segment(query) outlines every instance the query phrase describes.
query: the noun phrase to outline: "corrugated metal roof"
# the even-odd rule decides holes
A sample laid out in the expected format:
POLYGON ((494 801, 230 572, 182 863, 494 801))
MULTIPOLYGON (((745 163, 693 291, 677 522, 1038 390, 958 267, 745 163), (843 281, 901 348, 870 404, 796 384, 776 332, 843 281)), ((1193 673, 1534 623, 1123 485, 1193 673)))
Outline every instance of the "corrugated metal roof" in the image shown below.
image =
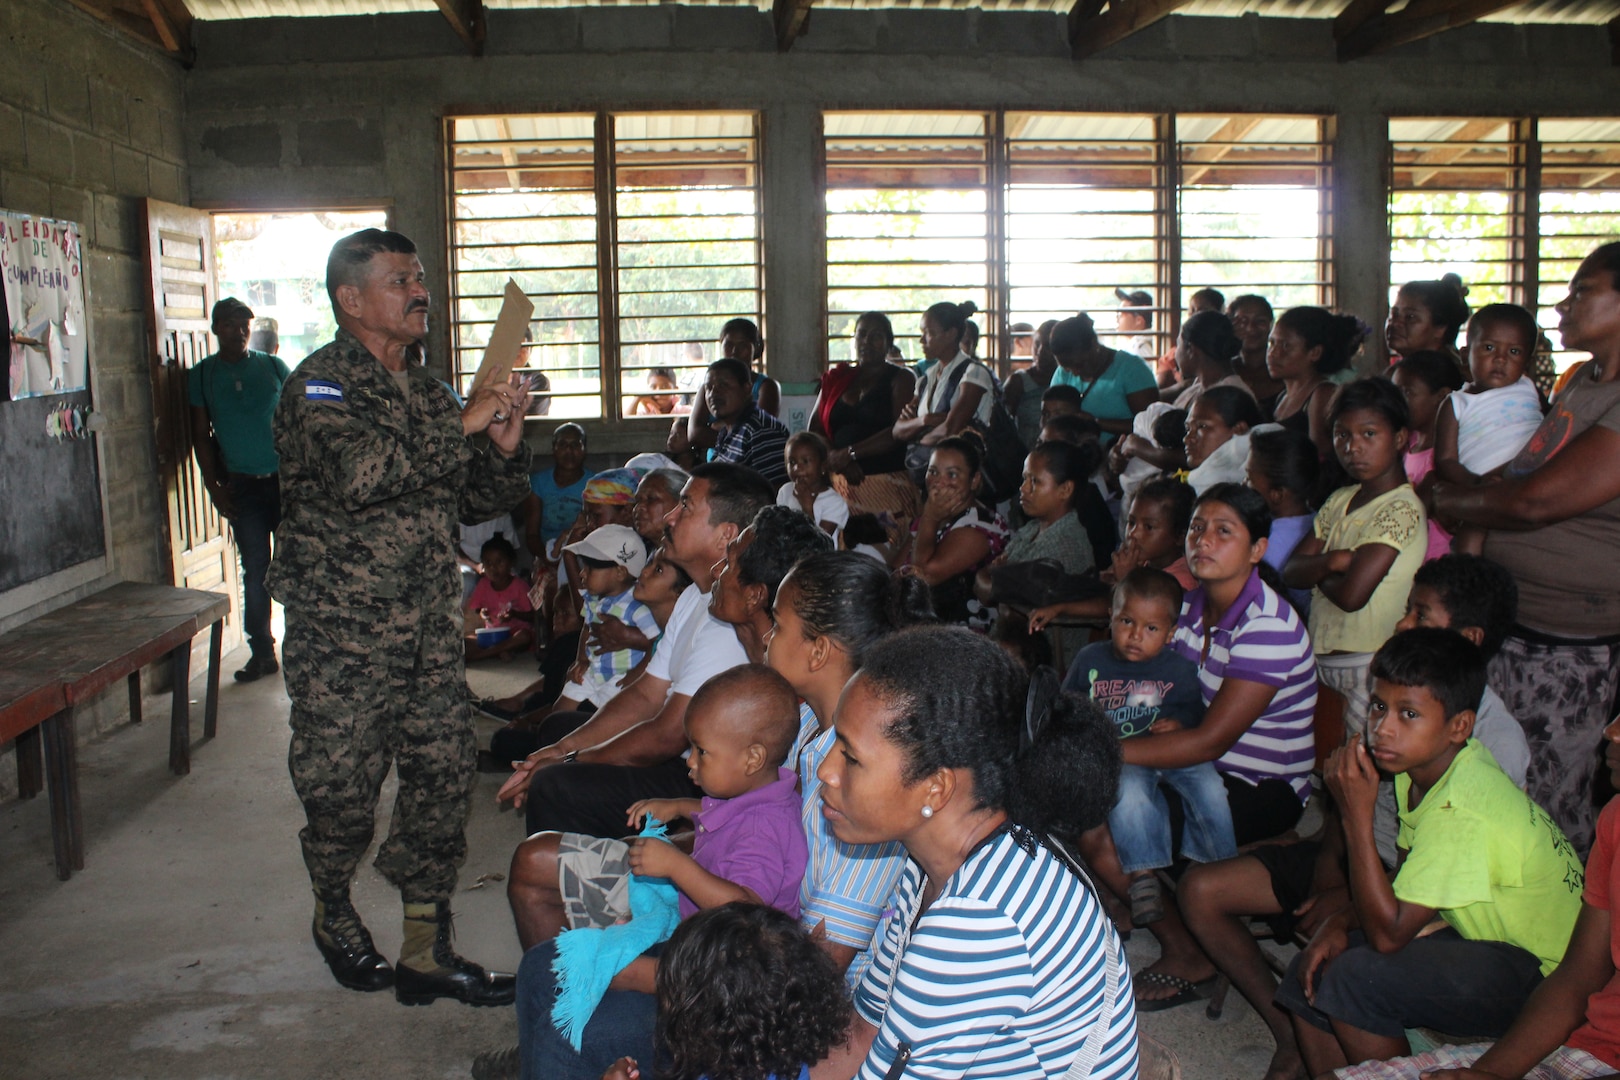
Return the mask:
MULTIPOLYGON (((385 14, 438 10, 433 0, 185 0, 195 18, 207 20, 385 14)), ((1604 24, 1620 13, 1620 0, 1527 0, 1489 16, 1484 21, 1516 23, 1604 24)), ((1193 0, 1179 12, 1191 16, 1231 17, 1253 12, 1266 17, 1330 19, 1345 7, 1349 0, 1193 0)), ((820 7, 852 9, 909 9, 1067 12, 1073 0, 817 0, 820 7)), ((490 10, 610 6, 651 6, 662 0, 484 0, 490 10)), ((770 10, 770 0, 682 0, 691 6, 742 6, 770 10)))

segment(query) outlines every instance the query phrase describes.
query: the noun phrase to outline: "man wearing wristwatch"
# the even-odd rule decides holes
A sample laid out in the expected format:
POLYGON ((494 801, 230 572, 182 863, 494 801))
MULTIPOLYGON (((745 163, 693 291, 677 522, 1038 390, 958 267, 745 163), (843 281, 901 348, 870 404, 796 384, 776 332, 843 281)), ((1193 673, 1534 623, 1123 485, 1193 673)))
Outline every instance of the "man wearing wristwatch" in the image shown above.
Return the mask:
POLYGON ((191 367, 188 377, 192 446, 210 498, 219 513, 230 522, 242 569, 243 604, 240 615, 252 656, 234 678, 248 683, 279 670, 271 627, 271 598, 264 581, 272 553, 272 536, 280 520, 279 458, 274 447, 271 424, 289 368, 278 356, 248 348, 253 312, 245 303, 231 296, 217 302, 212 309, 212 331, 220 344, 217 352, 191 367))

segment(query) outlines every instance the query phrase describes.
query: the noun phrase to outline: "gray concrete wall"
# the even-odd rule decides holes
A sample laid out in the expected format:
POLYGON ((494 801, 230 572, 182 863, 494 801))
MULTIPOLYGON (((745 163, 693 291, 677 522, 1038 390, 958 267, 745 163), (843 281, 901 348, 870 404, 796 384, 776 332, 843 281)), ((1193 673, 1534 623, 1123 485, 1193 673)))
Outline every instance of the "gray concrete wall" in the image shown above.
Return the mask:
MULTIPOLYGON (((0 206, 13 210, 79 222, 90 303, 93 382, 98 406, 109 422, 102 436, 112 530, 111 570, 116 576, 135 581, 166 581, 167 556, 162 543, 163 495, 156 476, 148 367, 139 200, 144 195, 184 204, 188 197, 183 134, 184 80, 179 65, 117 33, 62 0, 2 0, 0 8, 0 206)), ((91 733, 128 715, 122 690, 81 713, 80 733, 91 733)), ((0 759, 0 795, 15 790, 9 754, 0 759)), ((32 613, 73 598, 70 593, 32 613)))
POLYGON ((11 210, 79 221, 91 308, 92 362, 98 406, 109 422, 103 440, 113 531, 112 571, 130 581, 166 581, 160 522, 165 511, 155 469, 144 307, 145 276, 139 199, 146 196, 184 204, 189 194, 183 131, 184 74, 176 63, 125 38, 62 0, 9 0, 0 6, 0 35, 8 60, 0 66, 0 205, 11 210))
MULTIPOLYGON (((301 204, 333 199, 392 201, 397 227, 421 241, 435 293, 445 296, 443 147, 439 117, 451 111, 674 107, 753 107, 764 115, 764 228, 772 372, 793 383, 817 373, 821 299, 815 171, 818 109, 829 107, 1013 107, 1125 111, 1318 110, 1336 115, 1335 270, 1340 305, 1381 326, 1387 286, 1384 161, 1387 117, 1392 114, 1612 114, 1620 82, 1602 28, 1480 25, 1356 63, 1336 63, 1329 23, 1249 17, 1217 20, 1173 17, 1082 64, 1068 59, 1061 16, 1011 13, 817 10, 792 53, 775 53, 767 16, 751 9, 659 7, 491 12, 487 56, 470 59, 436 14, 295 23, 288 19, 199 25, 199 65, 189 78, 188 150, 196 199, 221 206, 301 204), (315 128, 345 133, 337 158, 315 128)), ((436 364, 444 364, 449 331, 441 325, 432 349, 436 364)))

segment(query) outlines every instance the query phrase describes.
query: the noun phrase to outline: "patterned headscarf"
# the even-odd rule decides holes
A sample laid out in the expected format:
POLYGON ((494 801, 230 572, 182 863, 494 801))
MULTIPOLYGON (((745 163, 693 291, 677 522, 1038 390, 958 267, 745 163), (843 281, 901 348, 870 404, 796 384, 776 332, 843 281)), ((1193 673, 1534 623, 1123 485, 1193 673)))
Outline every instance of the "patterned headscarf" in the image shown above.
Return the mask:
POLYGON ((633 500, 635 489, 646 470, 623 468, 615 468, 598 473, 587 482, 583 494, 583 502, 610 505, 629 505, 633 500))

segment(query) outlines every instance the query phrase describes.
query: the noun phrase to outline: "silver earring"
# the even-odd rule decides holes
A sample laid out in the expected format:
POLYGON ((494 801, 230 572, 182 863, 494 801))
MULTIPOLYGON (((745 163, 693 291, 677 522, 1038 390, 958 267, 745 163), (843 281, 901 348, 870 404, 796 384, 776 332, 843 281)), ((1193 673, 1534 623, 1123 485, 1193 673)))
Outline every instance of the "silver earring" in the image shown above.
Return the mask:
POLYGON ((921 809, 921 815, 926 819, 930 819, 934 814, 934 809, 928 805, 924 805, 921 809))

